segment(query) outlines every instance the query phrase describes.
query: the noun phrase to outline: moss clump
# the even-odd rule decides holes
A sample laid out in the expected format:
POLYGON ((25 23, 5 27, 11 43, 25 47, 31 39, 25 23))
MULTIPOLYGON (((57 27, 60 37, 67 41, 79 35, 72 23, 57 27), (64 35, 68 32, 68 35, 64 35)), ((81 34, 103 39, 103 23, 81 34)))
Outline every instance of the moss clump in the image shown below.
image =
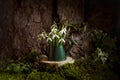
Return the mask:
POLYGON ((2 72, 1 74, 0 72, 0 80, 25 80, 26 75, 24 74, 11 74, 6 72, 2 72))
POLYGON ((48 72, 41 72, 33 71, 27 76, 26 80, 66 80, 63 78, 58 74, 52 73, 52 74, 48 72))

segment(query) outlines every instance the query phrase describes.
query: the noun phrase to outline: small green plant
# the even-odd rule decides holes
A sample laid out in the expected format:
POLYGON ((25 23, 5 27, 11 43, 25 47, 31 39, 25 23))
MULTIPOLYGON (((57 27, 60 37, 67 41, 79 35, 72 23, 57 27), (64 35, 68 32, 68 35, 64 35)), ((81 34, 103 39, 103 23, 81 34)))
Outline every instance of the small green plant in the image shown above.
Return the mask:
POLYGON ((5 71, 12 73, 20 73, 25 72, 23 73, 29 72, 30 68, 30 65, 22 63, 15 63, 11 62, 13 63, 9 63, 6 68, 5 71))
POLYGON ((39 55, 38 51, 34 50, 32 51, 28 54, 27 55, 22 57, 20 60, 21 62, 31 64, 35 64, 33 63, 37 60, 36 59, 40 54, 39 55))
POLYGON ((96 57, 95 55, 95 61, 100 59, 101 60, 104 65, 107 60, 109 55, 107 52, 103 51, 99 48, 97 48, 95 52, 96 57))
POLYGON ((97 45, 95 46, 100 48, 103 41, 107 36, 108 34, 103 32, 103 31, 98 29, 94 29, 93 32, 95 37, 94 37, 96 41, 95 45, 97 45))
POLYGON ((96 47, 95 45, 96 48, 95 53, 93 53, 95 60, 95 61, 100 59, 101 60, 103 64, 109 59, 110 61, 110 56, 114 56, 112 55, 115 54, 117 50, 117 46, 116 43, 117 41, 115 37, 112 37, 108 34, 102 31, 102 30, 94 29, 93 31, 95 36, 95 40, 96 42, 95 43, 96 47))

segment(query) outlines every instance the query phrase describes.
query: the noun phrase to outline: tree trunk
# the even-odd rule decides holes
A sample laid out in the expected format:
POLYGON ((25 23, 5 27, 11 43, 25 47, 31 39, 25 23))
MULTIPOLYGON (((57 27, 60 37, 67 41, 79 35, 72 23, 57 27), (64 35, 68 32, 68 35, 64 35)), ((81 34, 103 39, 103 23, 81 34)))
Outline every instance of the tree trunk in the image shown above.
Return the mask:
POLYGON ((52 25, 53 19, 53 9, 52 4, 53 4, 52 0, 6 0, 1 0, 0 3, 0 8, 2 8, 0 12, 0 45, 1 59, 5 59, 7 57, 13 57, 11 58, 17 59, 22 55, 28 53, 32 52, 31 51, 36 49, 40 51, 39 48, 44 46, 41 46, 39 40, 38 42, 38 37, 37 37, 39 33, 41 33, 44 29, 48 31, 49 29, 50 31, 50 26, 52 25))
POLYGON ((57 12, 59 16, 60 20, 60 22, 69 21, 67 22, 74 23, 80 25, 81 23, 82 21, 83 23, 84 17, 84 0, 73 0, 75 1, 71 0, 58 0, 58 12, 57 12))

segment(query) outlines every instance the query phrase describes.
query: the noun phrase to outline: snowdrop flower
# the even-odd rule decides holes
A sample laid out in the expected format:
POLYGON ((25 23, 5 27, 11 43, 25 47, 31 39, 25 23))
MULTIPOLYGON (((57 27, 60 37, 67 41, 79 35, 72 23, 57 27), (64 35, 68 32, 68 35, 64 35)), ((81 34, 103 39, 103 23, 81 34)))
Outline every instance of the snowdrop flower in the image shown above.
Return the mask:
POLYGON ((47 39, 47 43, 48 41, 52 42, 52 40, 49 36, 47 39))
POLYGON ((52 39, 57 38, 59 39, 60 37, 56 34, 55 33, 52 37, 52 39))
POLYGON ((65 43, 65 40, 63 38, 59 40, 59 43, 65 43))
POLYGON ((55 22, 51 27, 51 29, 56 28, 57 28, 57 24, 55 22))
POLYGON ((59 31, 60 35, 66 34, 67 31, 66 28, 63 28, 60 32, 59 31))
POLYGON ((42 32, 40 35, 40 38, 41 36, 44 40, 47 36, 46 32, 42 32))
POLYGON ((51 31, 51 32, 56 33, 58 30, 55 28, 54 27, 51 31))
POLYGON ((106 57, 101 57, 102 63, 105 64, 105 63, 108 58, 106 57))

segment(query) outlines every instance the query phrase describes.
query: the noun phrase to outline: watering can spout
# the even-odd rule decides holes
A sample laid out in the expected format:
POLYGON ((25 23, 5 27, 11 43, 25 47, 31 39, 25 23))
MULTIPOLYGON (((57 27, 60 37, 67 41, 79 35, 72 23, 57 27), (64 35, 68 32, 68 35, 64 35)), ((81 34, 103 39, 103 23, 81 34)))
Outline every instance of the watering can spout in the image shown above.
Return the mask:
POLYGON ((78 47, 78 45, 77 41, 72 39, 71 42, 71 43, 66 52, 66 55, 68 55, 68 54, 71 50, 73 46, 73 45, 77 45, 78 47))

